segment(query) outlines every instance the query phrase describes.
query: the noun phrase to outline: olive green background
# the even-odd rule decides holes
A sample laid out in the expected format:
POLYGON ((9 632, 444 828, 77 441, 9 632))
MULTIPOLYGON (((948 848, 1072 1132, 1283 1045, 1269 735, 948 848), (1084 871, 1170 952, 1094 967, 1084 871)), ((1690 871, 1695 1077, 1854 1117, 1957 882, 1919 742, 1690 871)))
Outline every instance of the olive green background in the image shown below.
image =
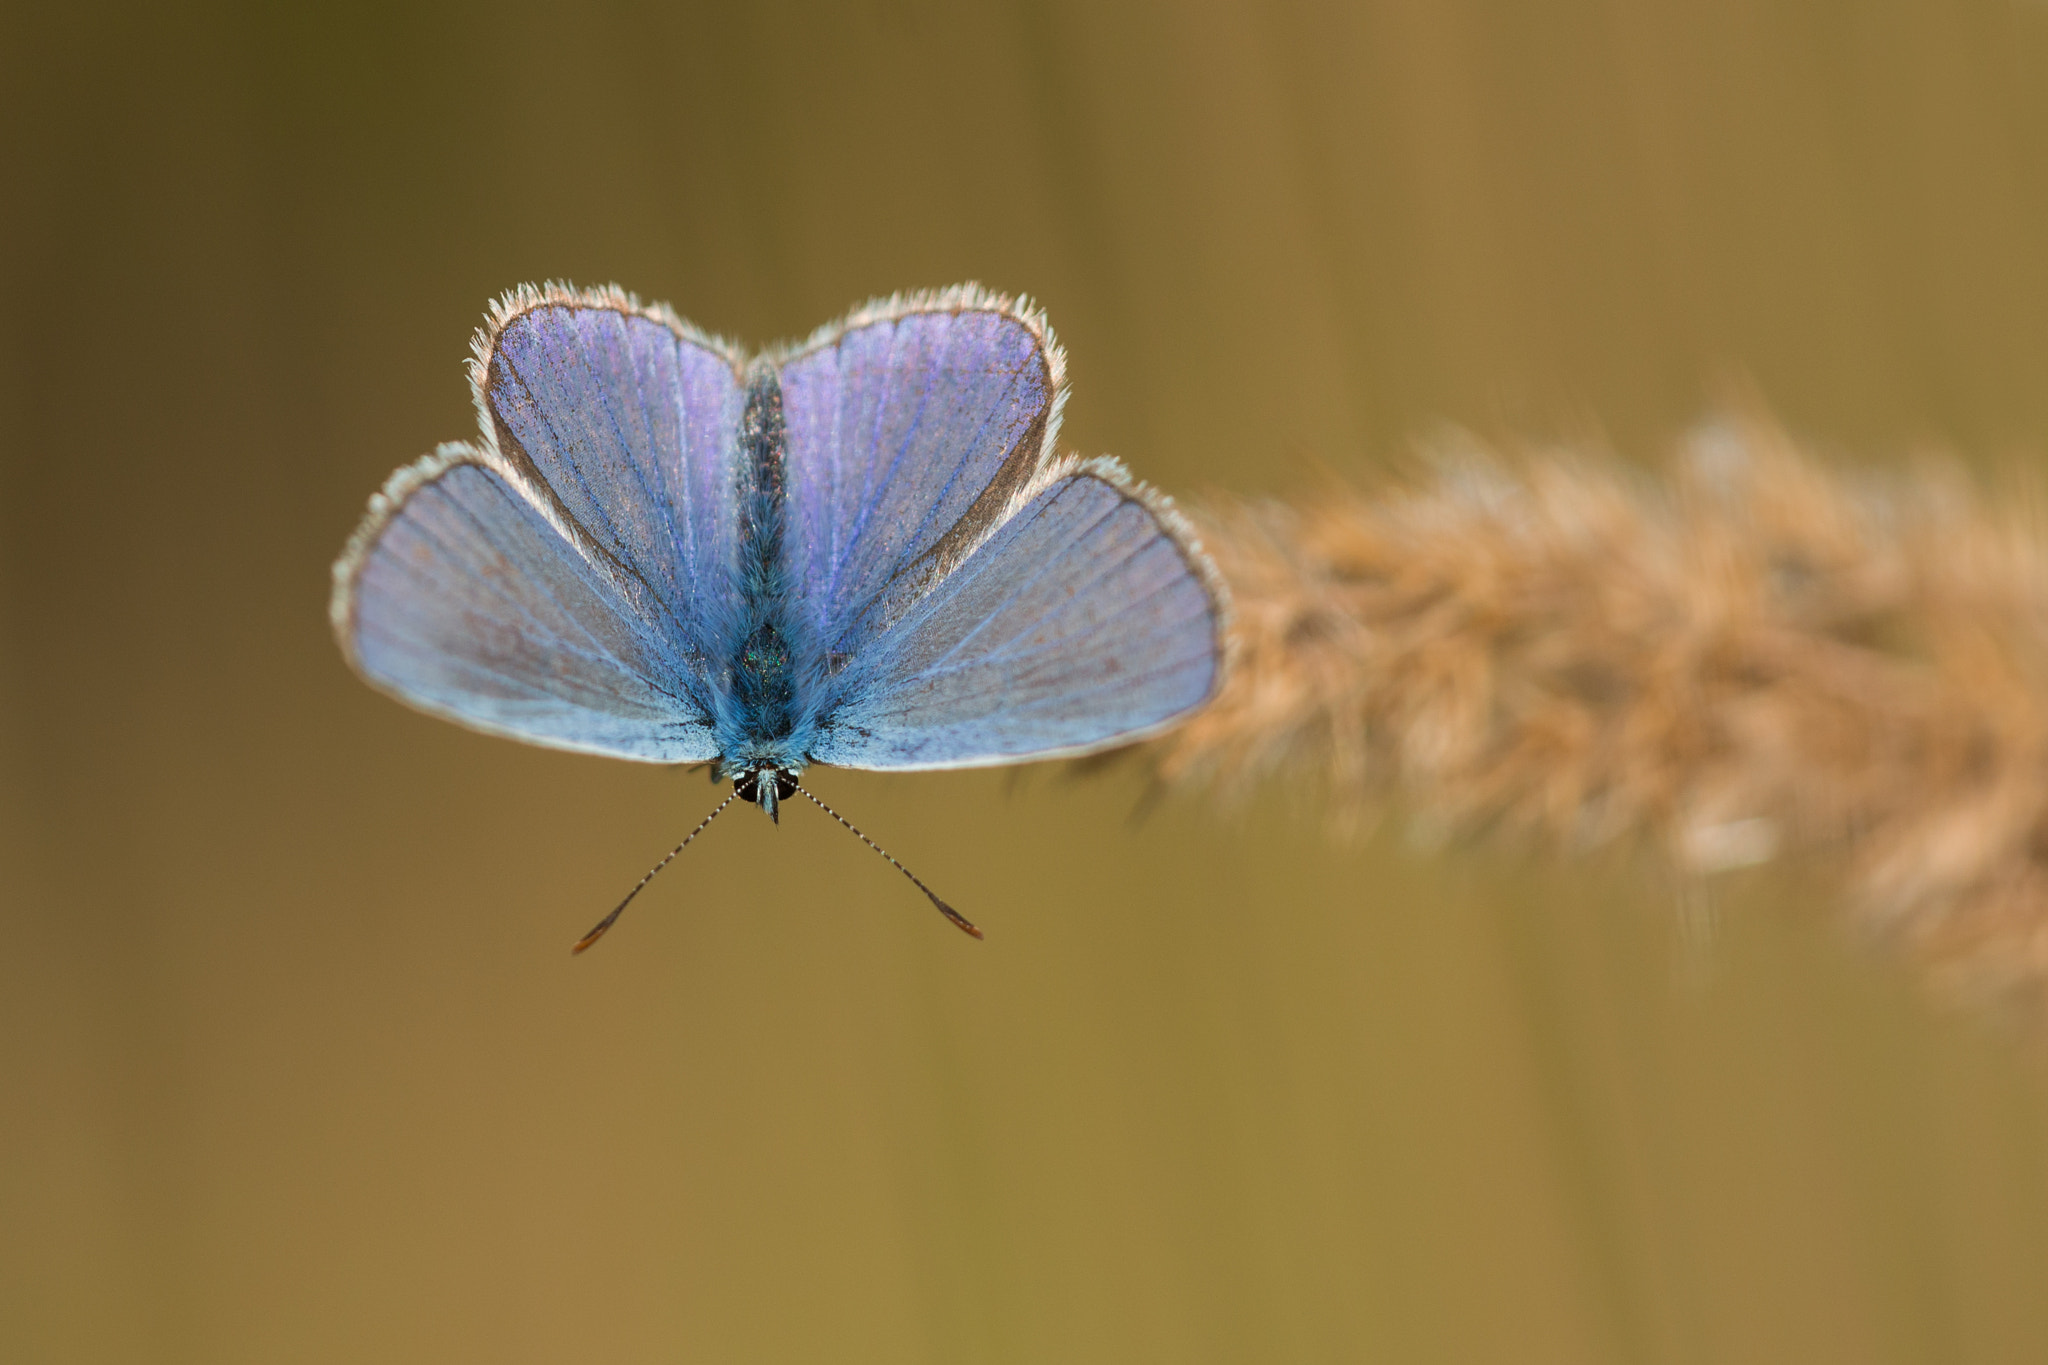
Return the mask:
POLYGON ((1314 810, 1275 791, 1239 814, 1181 798, 1133 826, 1137 775, 816 773, 816 787, 989 930, 975 945, 816 812, 722 820, 586 959, 566 948, 715 798, 700 776, 526 749, 413 715, 352 679, 327 636, 327 565, 389 469, 473 427, 461 360, 486 299, 525 279, 616 280, 712 328, 761 342, 803 332, 869 295, 972 278, 1042 299, 1072 357, 1067 437, 1180 493, 1282 491, 1384 466, 1435 425, 1608 438, 1652 460, 1731 383, 1749 386, 1819 446, 1880 463, 1936 441, 1988 466, 2048 451, 2048 6, 2014 0, 1603 3, 610 5, 41 7, 0 10, 0 780, 0 1359, 42 1361, 2034 1361, 2048 1356, 2048 1108, 2041 1062, 1992 1028, 1931 1009, 1905 968, 1837 931, 1818 876, 1681 888, 1623 854, 1583 862, 1328 839, 1314 810), (1704 903, 1718 928, 1701 942, 1677 930, 1704 903))

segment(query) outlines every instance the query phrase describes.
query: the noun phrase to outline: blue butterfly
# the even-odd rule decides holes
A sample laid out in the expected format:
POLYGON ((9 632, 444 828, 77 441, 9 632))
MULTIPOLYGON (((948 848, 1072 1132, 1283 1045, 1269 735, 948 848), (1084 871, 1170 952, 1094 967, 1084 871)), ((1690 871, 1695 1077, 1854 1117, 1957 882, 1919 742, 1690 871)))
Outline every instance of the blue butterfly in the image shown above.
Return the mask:
MULTIPOLYGON (((392 475, 335 565, 331 618, 346 659, 373 686, 435 716, 539 745, 657 763, 709 762, 734 789, 669 859, 737 797, 770 814, 798 792, 846 823, 797 782, 809 763, 882 770, 961 768, 1085 754, 1160 731, 1207 702, 1221 683, 1226 596, 1213 566, 1167 498, 1132 480, 1117 461, 1056 455, 1065 359, 1039 310, 972 285, 872 302, 800 343, 753 355, 619 289, 520 288, 498 300, 474 342, 470 375, 481 440, 446 445, 392 475)), ((981 934, 914 877, 910 879, 963 930, 981 934)), ((577 949, 609 928, 624 902, 577 949)))

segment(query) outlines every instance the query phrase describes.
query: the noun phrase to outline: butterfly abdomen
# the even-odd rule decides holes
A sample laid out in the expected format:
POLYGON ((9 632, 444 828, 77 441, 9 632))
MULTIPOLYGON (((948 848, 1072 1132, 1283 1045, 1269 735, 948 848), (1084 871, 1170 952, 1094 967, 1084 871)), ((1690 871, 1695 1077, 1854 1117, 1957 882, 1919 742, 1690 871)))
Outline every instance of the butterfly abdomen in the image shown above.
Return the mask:
POLYGON ((784 558, 785 485, 787 444, 781 390, 773 370, 761 366, 748 383, 739 439, 739 586, 743 607, 728 668, 731 707, 721 737, 725 770, 803 766, 802 747, 795 734, 799 719, 797 642, 792 638, 791 579, 784 558))

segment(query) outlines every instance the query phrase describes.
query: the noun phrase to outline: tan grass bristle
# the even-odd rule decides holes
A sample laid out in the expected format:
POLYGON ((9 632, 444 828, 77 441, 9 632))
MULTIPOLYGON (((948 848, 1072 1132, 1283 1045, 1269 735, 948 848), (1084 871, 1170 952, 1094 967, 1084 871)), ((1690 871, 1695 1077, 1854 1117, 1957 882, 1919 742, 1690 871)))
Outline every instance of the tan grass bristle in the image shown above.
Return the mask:
POLYGON ((1217 702, 1152 748, 1165 780, 1241 793, 1317 773, 1335 812, 1366 816, 1393 799, 1408 815, 1449 831, 1520 830, 1570 849, 1645 838, 1692 874, 1799 856, 1836 870, 1855 919, 1909 948, 1949 986, 2002 992, 2048 985, 2048 542, 2032 497, 1989 498, 1949 464, 1886 475, 1844 473, 1807 456, 1768 420, 1732 420, 1701 428, 1662 478, 1582 453, 1490 450, 1469 439, 1438 444, 1418 477, 1291 501, 1219 503, 1193 513, 1236 599, 1236 669, 1217 702))

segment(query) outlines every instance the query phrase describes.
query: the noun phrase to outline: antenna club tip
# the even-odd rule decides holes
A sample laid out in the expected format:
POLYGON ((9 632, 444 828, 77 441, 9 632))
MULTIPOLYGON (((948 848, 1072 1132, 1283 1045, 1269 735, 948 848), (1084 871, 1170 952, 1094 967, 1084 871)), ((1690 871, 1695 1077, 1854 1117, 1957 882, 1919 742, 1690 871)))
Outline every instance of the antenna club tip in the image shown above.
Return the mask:
POLYGON ((984 940, 984 934, 976 925, 937 897, 932 895, 931 900, 949 922, 971 937, 977 940, 984 940))

